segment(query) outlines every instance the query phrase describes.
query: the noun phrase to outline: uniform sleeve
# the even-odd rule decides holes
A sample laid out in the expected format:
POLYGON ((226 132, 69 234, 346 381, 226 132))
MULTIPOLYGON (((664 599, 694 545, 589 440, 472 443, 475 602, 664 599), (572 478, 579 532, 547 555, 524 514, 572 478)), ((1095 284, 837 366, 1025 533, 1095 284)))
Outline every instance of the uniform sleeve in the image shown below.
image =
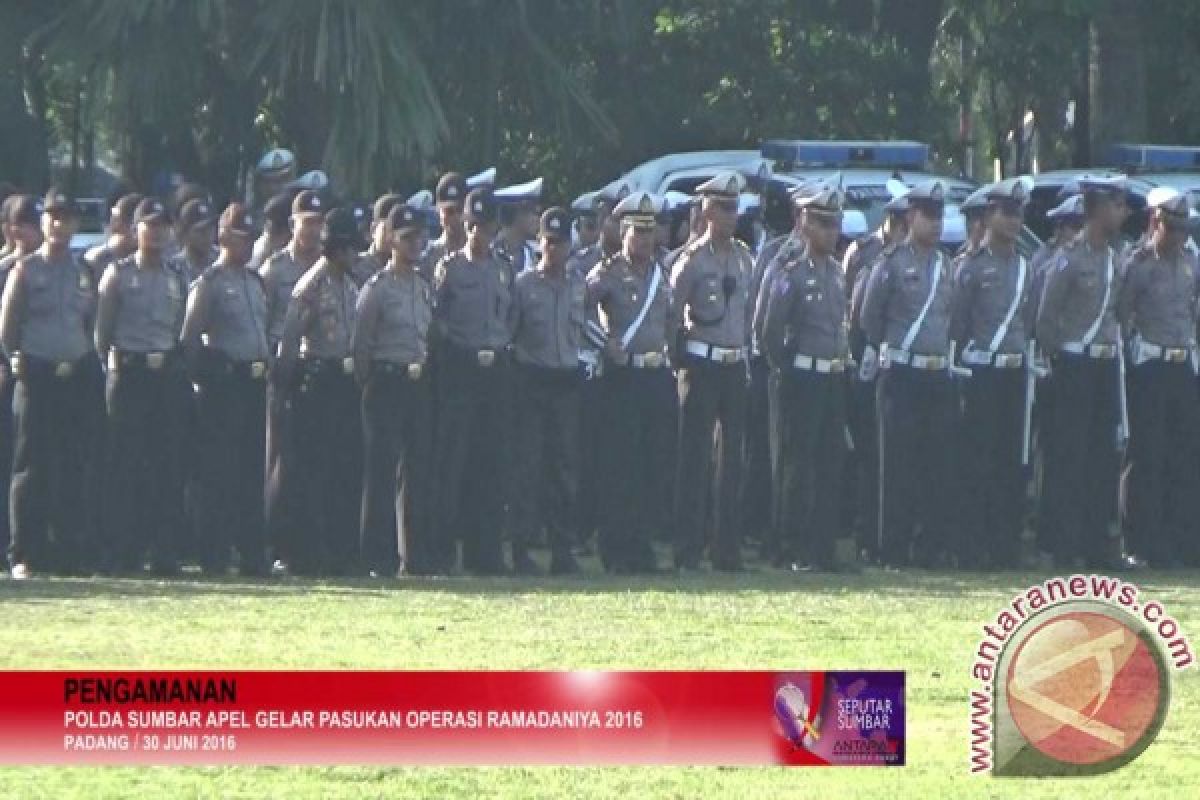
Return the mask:
POLYGON ((760 304, 763 308, 762 346, 772 367, 782 368, 787 362, 786 343, 787 323, 791 316, 793 295, 784 272, 773 270, 771 274, 767 276, 760 293, 760 304))
POLYGON ((587 275, 585 293, 585 336, 590 345, 598 350, 603 349, 606 343, 608 334, 601 322, 599 312, 601 306, 607 298, 610 291, 607 280, 607 271, 601 264, 597 264, 587 275))
POLYGON ((964 260, 955 277, 952 289, 949 330, 949 338, 958 343, 959 353, 965 348, 971 325, 971 315, 976 287, 973 268, 969 260, 964 260))
POLYGON ((509 337, 509 341, 515 343, 517 331, 521 323, 523 311, 523 293, 522 282, 515 280, 512 286, 511 300, 509 304, 506 319, 506 323, 509 337))
POLYGON ((1037 316, 1036 329, 1037 337, 1042 347, 1049 352, 1056 351, 1061 344, 1061 312, 1070 286, 1071 274, 1067 268, 1066 256, 1061 254, 1047 266, 1042 296, 1037 316))
POLYGON ((116 315, 119 308, 119 275, 116 264, 112 263, 106 268, 99 285, 94 340, 97 351, 103 359, 107 354, 112 345, 116 315))
POLYGON ((445 335, 445 320, 453 300, 452 292, 450 286, 450 262, 447 257, 443 257, 439 262, 434 271, 434 287, 433 330, 435 340, 445 335))
POLYGON ((693 291, 695 270, 691 267, 693 260, 692 254, 686 253, 677 260, 673 269, 671 280, 673 300, 673 304, 668 317, 667 341, 673 344, 684 327, 684 315, 688 300, 691 296, 693 291))
POLYGON ((1133 317, 1138 298, 1143 288, 1143 278, 1144 270, 1140 269, 1138 261, 1131 258, 1120 268, 1124 278, 1120 283, 1117 294, 1116 313, 1123 337, 1128 337, 1132 332, 1135 322, 1133 317))
POLYGON ((773 262, 767 266, 758 286, 751 316, 751 345, 765 352, 764 330, 768 304, 772 290, 772 285, 777 277, 777 271, 773 262))
POLYGON ((296 292, 292 298, 285 315, 277 367, 286 378, 294 369, 299 353, 301 340, 310 323, 312 315, 311 300, 308 292, 296 292))
POLYGON ((194 362, 199 354, 202 342, 202 335, 207 331, 210 317, 212 289, 212 280, 202 276, 195 283, 189 293, 180 338, 181 343, 188 358, 194 362))
POLYGON ((358 296, 356 307, 356 319, 351 338, 352 351, 354 362, 355 377, 360 384, 364 384, 367 378, 371 355, 375 342, 379 316, 378 285, 368 282, 358 296))
POLYGON ((20 330, 25 310, 25 267, 19 262, 11 269, 3 291, 3 298, 0 302, 0 341, 6 354, 11 357, 20 349, 20 330))
POLYGON ((877 347, 881 344, 885 331, 886 307, 890 290, 889 269, 890 259, 885 257, 879 260, 872 268, 864 290, 860 320, 862 329, 866 336, 867 344, 877 347))

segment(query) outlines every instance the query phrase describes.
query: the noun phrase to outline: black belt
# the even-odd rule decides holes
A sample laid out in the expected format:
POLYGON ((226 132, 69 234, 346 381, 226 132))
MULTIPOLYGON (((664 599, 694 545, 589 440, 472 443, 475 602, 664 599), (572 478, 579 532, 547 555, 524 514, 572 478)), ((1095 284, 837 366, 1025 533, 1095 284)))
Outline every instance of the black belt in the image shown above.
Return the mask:
POLYGON ((160 371, 178 366, 179 362, 178 351, 173 349, 165 351, 139 352, 110 350, 109 368, 118 370, 127 369, 143 369, 151 371, 160 371))
POLYGON ((66 379, 80 373, 86 366, 87 355, 74 360, 64 360, 58 361, 26 355, 22 353, 12 359, 12 373, 20 378, 33 376, 44 377, 53 377, 59 379, 66 379))
POLYGON ((268 366, 266 360, 253 360, 249 361, 239 360, 225 360, 225 374, 235 377, 254 380, 262 380, 266 378, 268 366))
POLYGON ((353 374, 353 359, 349 356, 342 358, 325 358, 305 357, 300 360, 303 370, 309 374, 340 374, 349 376, 353 374))
POLYGON ((412 380, 419 380, 424 371, 424 365, 420 362, 402 363, 380 360, 371 361, 370 371, 372 375, 404 376, 412 380))

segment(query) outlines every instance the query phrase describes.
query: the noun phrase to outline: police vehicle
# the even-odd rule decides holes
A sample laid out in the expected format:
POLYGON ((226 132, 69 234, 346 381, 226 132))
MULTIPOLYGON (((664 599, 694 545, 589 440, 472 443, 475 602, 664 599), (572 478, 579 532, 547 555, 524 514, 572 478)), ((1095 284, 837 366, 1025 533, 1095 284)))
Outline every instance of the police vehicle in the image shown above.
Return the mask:
POLYGON ((1131 176, 1103 168, 1051 170, 1030 176, 1033 182, 1025 222, 1042 239, 1052 234, 1053 224, 1045 215, 1065 199, 1064 188, 1086 174, 1101 177, 1125 177, 1130 215, 1123 227, 1122 236, 1127 239, 1135 240, 1144 232, 1146 224, 1146 196, 1154 186, 1140 176, 1131 176))
MULTIPOLYGON (((958 206, 979 185, 969 180, 929 172, 930 145, 913 141, 832 141, 775 139, 763 142, 760 154, 772 164, 772 174, 767 191, 767 215, 770 226, 790 226, 790 210, 787 202, 788 190, 802 182, 840 178, 846 194, 846 209, 863 213, 870 231, 881 223, 886 203, 894 196, 889 184, 901 183, 908 187, 936 178, 945 184, 947 192, 943 225, 942 244, 949 251, 955 251, 966 239, 966 221, 958 206)), ((1018 241, 1018 249, 1027 256, 1032 254, 1042 242, 1027 226, 1018 241)))

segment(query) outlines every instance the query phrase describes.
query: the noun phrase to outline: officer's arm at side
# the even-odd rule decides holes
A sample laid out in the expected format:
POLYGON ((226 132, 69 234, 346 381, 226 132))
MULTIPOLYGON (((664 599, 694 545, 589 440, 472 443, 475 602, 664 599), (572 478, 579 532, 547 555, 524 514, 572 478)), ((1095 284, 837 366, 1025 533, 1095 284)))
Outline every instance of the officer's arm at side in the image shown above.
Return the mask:
MULTIPOLYGON (((1036 326, 1037 339, 1044 350, 1054 352, 1062 343, 1059 323, 1063 304, 1070 286, 1070 275, 1063 262, 1051 264, 1047 269, 1040 306, 1038 312, 1036 326)), ((1061 255, 1057 258, 1065 260, 1066 256, 1061 255)))
POLYGON ((274 366, 279 376, 285 381, 289 381, 294 373, 295 366, 299 356, 301 339, 308 326, 310 315, 309 297, 305 292, 296 291, 286 311, 281 339, 279 356, 274 366))
POLYGON ((0 310, 0 341, 6 354, 11 358, 20 347, 20 327, 24 312, 25 301, 24 274, 25 270, 22 263, 18 262, 11 270, 3 291, 2 310, 0 310))
POLYGON ((887 258, 882 258, 873 266, 864 292, 861 315, 861 326, 869 345, 878 348, 882 342, 885 329, 885 319, 889 278, 887 258))
POLYGON ((786 339, 786 325, 791 316, 792 293, 783 272, 776 271, 763 283, 760 304, 766 306, 763 314, 762 345, 771 367, 782 368, 787 364, 786 339))
POLYGON ((180 341, 186 356, 194 369, 197 365, 202 345, 202 335, 207 331, 211 298, 210 281, 202 276, 193 285, 189 293, 180 337, 180 341))
POLYGON ((376 298, 377 293, 375 285, 368 281, 359 294, 356 306, 356 320, 352 333, 351 340, 355 377, 360 385, 364 385, 368 375, 370 363, 370 355, 374 345, 377 327, 379 304, 376 298))
POLYGON ((950 340, 959 343, 959 355, 965 349, 969 332, 971 328, 971 312, 975 287, 974 272, 971 261, 967 258, 962 264, 955 277, 952 289, 949 334, 950 340))
POLYGON ((106 267, 99 285, 94 339, 95 347, 102 360, 106 359, 112 343, 116 316, 119 306, 119 275, 116 262, 106 267))
POLYGON ((668 323, 666 339, 673 363, 680 364, 679 347, 684 337, 685 323, 685 310, 691 298, 694 280, 694 271, 691 267, 693 260, 691 252, 685 252, 676 262, 673 268, 671 279, 673 301, 667 315, 668 323))

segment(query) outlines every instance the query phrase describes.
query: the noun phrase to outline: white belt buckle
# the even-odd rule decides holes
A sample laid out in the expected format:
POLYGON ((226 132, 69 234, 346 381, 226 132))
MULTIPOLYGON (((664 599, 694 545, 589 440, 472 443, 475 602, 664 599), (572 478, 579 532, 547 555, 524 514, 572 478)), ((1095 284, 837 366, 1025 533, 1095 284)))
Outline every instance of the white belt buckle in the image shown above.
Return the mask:
POLYGON ((812 369, 813 359, 809 356, 801 354, 797 354, 793 360, 793 366, 798 369, 807 370, 812 369))
POLYGON ((1174 363, 1182 362, 1186 359, 1188 354, 1186 349, 1182 348, 1166 348, 1164 351, 1164 356, 1165 360, 1174 363))
POLYGON ((421 363, 418 362, 414 363, 410 363, 407 367, 407 372, 409 379, 414 381, 419 380, 422 374, 423 367, 421 363))
POLYGON ((57 362, 55 369, 55 376, 61 379, 70 377, 73 371, 73 365, 69 362, 57 362))
POLYGON ((491 350, 480 350, 477 354, 477 360, 479 365, 483 367, 488 367, 492 366, 495 360, 495 351, 491 350))
POLYGON ((1021 365, 1022 354, 997 354, 995 358, 995 365, 999 368, 1014 368, 1021 365))
POLYGON ((819 365, 824 364, 825 369, 821 371, 832 374, 841 373, 845 370, 845 363, 840 359, 831 359, 822 362, 818 362, 819 365))
POLYGON ((250 370, 252 378, 257 379, 261 379, 266 374, 266 366, 265 362, 259 361, 255 361, 251 363, 251 368, 250 370))
POLYGON ((1111 345, 1090 345, 1088 354, 1094 358, 1106 359, 1110 359, 1115 356, 1115 346, 1111 345))
POLYGON ((161 369, 165 362, 165 354, 161 352, 152 352, 146 354, 145 359, 146 365, 149 369, 156 370, 161 369))
POLYGON ((344 357, 341 361, 344 374, 351 375, 354 373, 354 359, 351 357, 344 357))
POLYGON ((729 364, 735 363, 740 360, 740 351, 735 348, 723 348, 713 347, 712 352, 714 356, 720 363, 729 364))

